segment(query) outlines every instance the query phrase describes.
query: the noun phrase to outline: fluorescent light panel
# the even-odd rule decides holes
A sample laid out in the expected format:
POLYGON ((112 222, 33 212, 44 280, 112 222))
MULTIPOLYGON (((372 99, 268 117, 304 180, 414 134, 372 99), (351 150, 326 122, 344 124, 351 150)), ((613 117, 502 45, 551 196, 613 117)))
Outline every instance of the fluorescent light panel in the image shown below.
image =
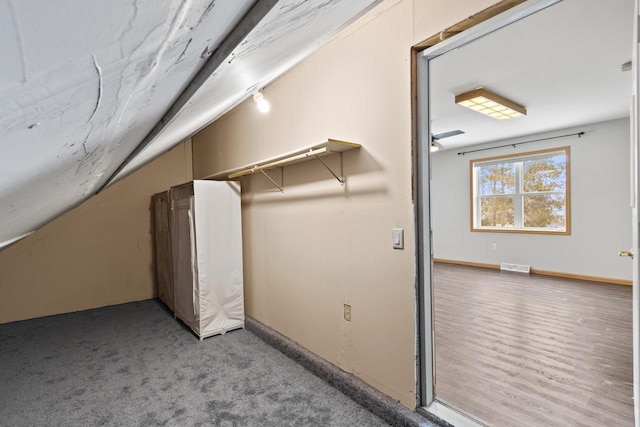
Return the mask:
POLYGON ((455 96, 455 102, 460 105, 489 116, 499 120, 513 119, 527 114, 526 108, 480 87, 474 90, 460 94, 455 96))

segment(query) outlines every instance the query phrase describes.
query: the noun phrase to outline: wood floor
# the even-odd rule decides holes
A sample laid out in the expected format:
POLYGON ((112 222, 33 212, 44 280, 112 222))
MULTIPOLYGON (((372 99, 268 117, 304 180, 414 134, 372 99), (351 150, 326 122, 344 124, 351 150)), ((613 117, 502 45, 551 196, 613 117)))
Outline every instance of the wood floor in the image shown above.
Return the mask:
POLYGON ((434 300, 436 387, 437 399, 472 416, 487 425, 498 426, 633 426, 632 373, 632 303, 630 286, 606 284, 436 263, 434 267, 434 300))

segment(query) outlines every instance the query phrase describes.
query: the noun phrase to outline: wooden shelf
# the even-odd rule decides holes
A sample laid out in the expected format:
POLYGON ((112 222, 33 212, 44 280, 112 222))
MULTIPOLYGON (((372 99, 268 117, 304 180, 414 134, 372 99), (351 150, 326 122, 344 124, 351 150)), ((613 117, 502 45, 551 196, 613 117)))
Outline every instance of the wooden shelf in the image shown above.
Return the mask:
POLYGON ((322 163, 341 184, 344 182, 343 177, 338 177, 320 158, 333 154, 350 150, 360 148, 360 144, 333 139, 329 139, 320 143, 297 150, 273 157, 250 163, 244 166, 231 169, 206 177, 206 179, 221 180, 229 180, 252 174, 258 172, 265 174, 269 180, 281 190, 283 189, 265 172, 273 169, 315 159, 319 159, 322 163))

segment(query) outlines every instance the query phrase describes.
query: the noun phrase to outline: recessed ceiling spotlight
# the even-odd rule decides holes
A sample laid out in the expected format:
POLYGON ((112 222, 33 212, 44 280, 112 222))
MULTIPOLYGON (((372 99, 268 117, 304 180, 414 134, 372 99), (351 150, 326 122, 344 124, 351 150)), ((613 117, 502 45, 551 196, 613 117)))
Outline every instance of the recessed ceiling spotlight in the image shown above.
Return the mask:
POLYGON ((474 90, 456 95, 455 98, 455 103, 496 119, 501 120, 517 118, 527 114, 526 108, 516 103, 491 92, 481 87, 474 90))
POLYGON ((265 99, 263 94, 260 92, 258 92, 254 94, 253 98, 257 105, 259 111, 263 113, 266 113, 270 111, 270 106, 269 102, 265 99))

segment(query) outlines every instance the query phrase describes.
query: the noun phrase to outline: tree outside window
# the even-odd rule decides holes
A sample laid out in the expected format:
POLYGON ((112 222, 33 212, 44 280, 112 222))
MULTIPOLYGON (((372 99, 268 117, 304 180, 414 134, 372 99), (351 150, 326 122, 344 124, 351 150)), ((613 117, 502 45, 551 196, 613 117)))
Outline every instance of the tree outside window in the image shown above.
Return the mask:
POLYGON ((475 160, 471 160, 472 186, 472 231, 489 231, 569 234, 569 201, 567 196, 569 187, 569 146, 556 149, 525 153, 517 155, 475 160))

